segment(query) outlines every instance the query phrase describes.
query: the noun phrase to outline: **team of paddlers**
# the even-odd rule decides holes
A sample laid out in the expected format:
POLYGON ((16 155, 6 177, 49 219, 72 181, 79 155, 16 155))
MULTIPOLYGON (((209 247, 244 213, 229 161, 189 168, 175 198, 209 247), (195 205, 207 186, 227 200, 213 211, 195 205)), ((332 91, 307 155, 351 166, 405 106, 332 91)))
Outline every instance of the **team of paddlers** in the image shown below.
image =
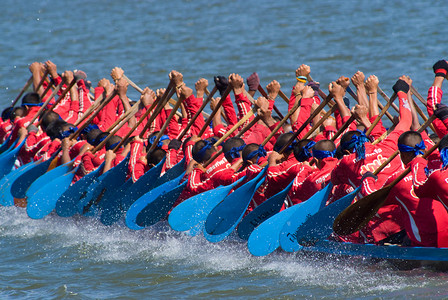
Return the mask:
MULTIPOLYGON (((241 76, 233 73, 228 77, 218 76, 214 78, 215 87, 207 97, 207 79, 199 79, 195 84, 196 95, 185 83, 180 72, 171 71, 168 88, 155 91, 148 88, 141 90, 140 100, 134 104, 127 96, 128 86, 131 82, 120 68, 114 68, 110 74, 116 85, 103 78, 93 90, 83 71, 66 71, 59 75, 55 64, 50 61, 44 63, 34 62, 30 66, 34 91, 23 96, 21 106, 7 108, 1 113, 0 140, 11 145, 26 140, 18 155, 17 166, 41 159, 47 160, 55 156, 54 164, 64 164, 73 160, 73 167, 79 166, 74 179, 74 183, 103 164, 103 173, 114 167, 129 154, 128 177, 135 182, 147 171, 165 158, 162 174, 185 158, 186 185, 175 205, 195 195, 222 185, 228 185, 245 176, 245 182, 255 177, 267 165, 266 179, 254 195, 248 212, 295 181, 285 201, 284 208, 304 202, 330 182, 334 185, 327 204, 332 203, 362 185, 359 199, 390 183, 409 167, 412 171, 391 190, 385 203, 364 228, 350 235, 333 238, 356 243, 396 243, 417 246, 448 247, 448 137, 448 107, 441 104, 443 80, 447 78, 448 64, 444 59, 433 64, 435 79, 428 92, 426 105, 429 118, 435 115, 431 125, 435 133, 429 137, 425 130, 419 130, 418 108, 412 97, 421 97, 412 85, 412 79, 402 75, 392 88, 395 94, 388 103, 398 97, 399 105, 391 104, 400 115, 394 119, 385 109, 380 113, 378 78, 373 75, 366 78, 360 70, 350 78, 342 76, 329 85, 329 96, 324 95, 318 83, 311 81, 309 65, 301 65, 296 71, 297 80, 288 99, 284 96, 277 81, 268 83, 265 93, 255 72, 247 78, 248 92, 241 76), (288 104, 288 114, 283 117, 275 105, 279 93, 288 104), (374 171, 398 150, 399 154, 375 175, 374 171), (212 113, 207 119, 201 111, 209 100, 212 113), (390 118, 391 126, 387 131, 380 120, 383 115, 390 118), (350 101, 344 96, 347 90, 357 102, 350 110, 350 101), (439 147, 424 159, 422 154, 437 143, 439 147), (263 95, 256 100, 252 98, 258 90, 263 95), (175 105, 171 97, 175 92, 178 99, 175 105), (350 81, 356 89, 356 94, 350 89, 350 81), (212 98, 218 90, 222 97, 212 98)), ((23 199, 16 199, 16 203, 23 203, 23 199)))

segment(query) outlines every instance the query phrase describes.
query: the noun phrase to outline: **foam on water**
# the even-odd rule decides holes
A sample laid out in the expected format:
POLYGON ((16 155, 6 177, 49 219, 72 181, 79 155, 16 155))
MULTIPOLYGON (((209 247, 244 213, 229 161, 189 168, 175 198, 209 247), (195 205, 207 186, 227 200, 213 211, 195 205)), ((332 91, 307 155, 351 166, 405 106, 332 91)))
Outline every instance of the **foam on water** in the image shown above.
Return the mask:
MULTIPOLYGON (((192 237, 168 229, 166 223, 159 223, 152 230, 132 231, 120 225, 106 227, 96 220, 78 217, 64 219, 51 214, 42 220, 30 220, 23 209, 12 207, 0 207, 2 249, 0 251, 10 267, 17 263, 16 259, 21 261, 14 271, 8 270, 9 276, 15 277, 25 272, 33 284, 15 283, 17 287, 62 295, 90 294, 96 297, 101 290, 106 298, 124 291, 137 295, 148 291, 188 293, 195 296, 226 295, 275 295, 281 290, 281 295, 307 296, 332 293, 342 296, 381 295, 400 295, 405 291, 415 291, 417 286, 427 287, 427 292, 439 285, 440 277, 422 270, 407 272, 393 270, 383 264, 372 265, 369 261, 360 259, 352 260, 324 259, 302 254, 295 255, 278 252, 263 258, 254 257, 249 254, 244 243, 231 240, 216 244, 208 243, 202 236, 192 237), (70 274, 62 284, 53 285, 59 281, 58 272, 70 274), (108 286, 107 291, 97 288, 98 284, 108 286), (15 253, 7 253, 8 249, 22 249, 15 253), (135 285, 143 287, 135 289, 135 285)), ((6 282, 1 287, 11 284, 6 282)))

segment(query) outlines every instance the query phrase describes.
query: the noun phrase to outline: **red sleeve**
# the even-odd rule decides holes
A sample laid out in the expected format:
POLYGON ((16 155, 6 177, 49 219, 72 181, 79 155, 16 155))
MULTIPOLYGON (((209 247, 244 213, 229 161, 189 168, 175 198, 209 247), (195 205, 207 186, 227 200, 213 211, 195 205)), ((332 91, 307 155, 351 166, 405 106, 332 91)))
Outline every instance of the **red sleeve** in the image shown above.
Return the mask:
MULTIPOLYGON (((293 125, 293 130, 296 131, 299 129, 310 116, 311 112, 311 107, 314 101, 313 98, 302 98, 301 102, 301 106, 299 114, 297 120, 293 125)), ((299 134, 298 138, 300 139, 306 134, 306 130, 304 130, 299 134)))
MULTIPOLYGON (((251 105, 252 105, 248 98, 243 94, 245 93, 240 93, 242 94, 235 95, 235 101, 237 105, 238 109, 238 118, 241 119, 251 110, 251 105)), ((254 117, 252 116, 242 125, 243 127, 247 125, 254 117)))
POLYGON ((89 91, 86 86, 84 80, 80 80, 77 84, 78 88, 79 100, 78 113, 78 117, 81 117, 91 105, 92 104, 89 98, 89 91))
POLYGON ((228 95, 224 101, 223 100, 222 106, 224 110, 228 123, 228 127, 231 127, 237 123, 237 118, 236 113, 231 100, 230 96, 228 95))
MULTIPOLYGON (((431 86, 428 91, 427 104, 427 109, 429 117, 431 117, 434 113, 435 108, 436 104, 440 104, 442 99, 443 93, 442 89, 439 88, 434 86, 431 86)), ((439 137, 441 138, 447 134, 448 134, 448 119, 443 122, 439 119, 435 119, 432 124, 433 124, 436 132, 439 137)))
POLYGON ((421 157, 416 157, 410 162, 411 170, 413 177, 413 184, 415 193, 419 197, 425 197, 429 194, 434 194, 434 187, 429 183, 428 185, 428 178, 425 169, 427 166, 427 161, 421 157))
MULTIPOLYGON (((196 98, 192 95, 190 96, 184 100, 184 103, 187 114, 188 121, 190 121, 202 105, 202 98, 196 98)), ((190 129, 190 135, 195 135, 199 133, 202 128, 205 124, 204 118, 201 112, 195 121, 192 125, 190 129)))
POLYGON ((295 106, 296 98, 294 94, 294 85, 291 91, 290 102, 289 100, 288 107, 288 111, 289 111, 293 108, 294 104, 295 106))
MULTIPOLYGON (((380 120, 376 126, 373 129, 371 133, 371 135, 375 140, 382 136, 386 131, 386 130, 383 125, 382 120, 380 120)), ((371 117, 370 118, 370 122, 372 122, 373 123, 377 117, 378 116, 373 116, 371 117)))
POLYGON ((140 158, 143 154, 143 142, 139 141, 133 141, 131 144, 130 154, 130 158, 128 168, 128 170, 131 175, 133 182, 135 182, 144 174, 145 168, 146 165, 140 160, 140 158), (140 165, 143 164, 143 166, 140 165))

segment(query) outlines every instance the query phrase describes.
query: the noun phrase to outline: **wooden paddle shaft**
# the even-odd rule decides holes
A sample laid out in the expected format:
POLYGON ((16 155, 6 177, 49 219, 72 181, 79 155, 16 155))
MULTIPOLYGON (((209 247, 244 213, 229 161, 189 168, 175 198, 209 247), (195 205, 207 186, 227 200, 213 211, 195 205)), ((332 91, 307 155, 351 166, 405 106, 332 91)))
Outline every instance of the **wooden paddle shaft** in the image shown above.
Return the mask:
POLYGON ((187 125, 181 133, 177 138, 177 139, 182 140, 182 139, 189 130, 199 116, 202 111, 207 105, 211 100, 213 96, 216 92, 218 90, 216 86, 216 84, 214 87, 207 97, 205 101, 204 100, 201 106, 188 123, 187 125))
MULTIPOLYGON (((269 100, 273 100, 273 101, 276 99, 270 99, 268 95, 261 85, 258 86, 258 91, 260 92, 262 96, 269 100)), ((284 117, 276 106, 275 103, 273 107, 273 108, 275 112, 276 112, 279 117, 283 119, 284 117)))
POLYGON ((369 128, 366 133, 366 136, 369 136, 373 130, 376 125, 378 124, 382 117, 386 112, 391 105, 393 101, 397 98, 397 94, 395 92, 392 97, 388 100, 387 104, 385 105, 383 109, 374 121, 369 128))
MULTIPOLYGON (((242 128, 235 137, 239 138, 248 130, 255 124, 260 120, 260 116, 258 115, 252 119, 252 121, 242 128)), ((223 152, 222 148, 216 152, 203 166, 206 167, 216 159, 223 152)), ((223 135, 223 137, 214 144, 214 146, 217 146, 225 140, 223 135)), ((231 130, 235 129, 239 127, 237 123, 231 130)), ((254 111, 252 109, 248 114, 254 111)), ((245 121, 240 124, 242 124, 247 120, 243 120, 245 121)), ((233 132, 232 130, 229 135, 233 132)), ((227 131, 226 135, 229 133, 227 131)))
POLYGON ((159 114, 162 110, 171 97, 173 96, 176 91, 174 87, 171 87, 171 91, 165 96, 165 98, 162 96, 160 100, 153 113, 149 119, 140 133, 140 138, 144 138, 143 137, 147 129, 149 129, 149 128, 155 119, 159 114))
POLYGON ((337 106, 335 105, 332 107, 331 107, 329 111, 325 113, 323 117, 315 124, 313 126, 304 136, 302 139, 306 139, 310 137, 312 133, 317 130, 328 117, 336 110, 337 106))
POLYGON ((350 125, 356 119, 354 114, 352 113, 349 119, 344 123, 330 140, 333 141, 335 141, 350 125))
POLYGON ((32 74, 21 90, 15 99, 12 101, 11 106, 12 108, 17 103, 24 93, 29 87, 32 83, 33 81, 33 77, 32 74))
MULTIPOLYGON (((58 86, 42 105, 36 114, 32 119, 30 122, 30 124, 33 124, 36 120, 43 112, 46 108, 46 107, 50 102, 52 98, 53 100, 54 95, 59 91, 63 84, 62 81, 58 86)), ((62 101, 62 98, 61 99, 62 101)), ((56 102, 55 103, 56 105, 56 102)), ((40 125, 40 122, 39 123, 40 125)))
POLYGON ((97 109, 104 97, 104 93, 98 97, 84 113, 82 117, 77 120, 74 125, 77 126, 81 123, 96 109, 97 109))
MULTIPOLYGON (((352 89, 351 89, 349 85, 346 90, 352 97, 354 99, 359 103, 359 101, 357 96, 352 89)), ((393 116, 388 112, 386 112, 386 116, 388 117, 391 122, 393 122, 393 116)), ((379 106, 380 110, 382 110, 384 109, 384 105, 383 105, 378 101, 377 100, 378 104, 378 108, 379 106)))
POLYGON ((149 150, 149 152, 154 150, 156 147, 161 137, 164 133, 167 128, 168 127, 171 120, 174 116, 177 110, 183 102, 186 99, 183 97, 179 97, 179 98, 177 101, 170 114, 165 121, 164 124, 157 135, 149 150))
MULTIPOLYGON (((314 117, 316 117, 320 112, 328 103, 331 100, 332 96, 330 93, 321 104, 312 112, 308 118, 301 126, 293 135, 287 143, 283 147, 280 151, 279 153, 283 153, 286 149, 299 135, 308 125, 314 117)), ((296 106, 297 104, 296 110, 299 104, 298 102, 294 105, 296 106)), ((271 138, 274 135, 272 134, 271 138)), ((287 113, 290 114, 290 112, 287 113)))

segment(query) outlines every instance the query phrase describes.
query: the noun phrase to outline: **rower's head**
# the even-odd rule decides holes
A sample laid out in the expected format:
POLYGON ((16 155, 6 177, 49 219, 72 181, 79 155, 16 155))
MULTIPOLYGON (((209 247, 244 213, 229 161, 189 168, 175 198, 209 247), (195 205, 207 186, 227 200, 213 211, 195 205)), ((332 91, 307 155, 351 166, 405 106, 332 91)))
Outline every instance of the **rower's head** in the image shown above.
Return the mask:
POLYGON ((344 134, 341 138, 340 144, 339 148, 342 155, 348 155, 355 152, 358 159, 365 159, 365 143, 368 142, 368 139, 362 131, 357 130, 355 131, 350 131, 344 134))
POLYGON ((294 155, 297 161, 302 162, 308 161, 312 156, 312 148, 314 147, 315 143, 315 142, 309 139, 301 139, 294 147, 294 155))
POLYGON ((93 141, 88 139, 88 143, 95 147, 99 145, 100 143, 106 139, 109 134, 109 132, 100 132, 93 141))
POLYGON ((336 151, 336 147, 333 141, 329 140, 319 140, 314 146, 312 150, 312 154, 318 168, 321 169, 323 166, 323 160, 330 157, 335 157, 336 151))
POLYGON ((255 143, 252 143, 245 146, 242 153, 243 162, 247 165, 256 164, 258 164, 259 159, 266 156, 266 151, 263 146, 255 143))
POLYGON ((3 121, 5 121, 11 118, 10 117, 10 116, 14 108, 15 107, 9 107, 5 108, 2 112, 1 117, 3 121))
POLYGON ((40 119, 41 122, 40 125, 42 127, 43 131, 46 131, 46 129, 49 125, 51 123, 57 120, 61 120, 60 115, 53 111, 46 111, 42 116, 40 119))
POLYGON ((89 131, 85 136, 86 136, 86 140, 90 145, 95 146, 96 138, 97 140, 98 136, 103 132, 99 129, 97 128, 89 131))
POLYGON ((194 145, 192 151, 192 156, 195 161, 199 163, 204 163, 208 161, 216 150, 211 141, 207 140, 198 140, 194 145))
POLYGON ((288 145, 284 151, 283 152, 285 158, 289 157, 289 156, 293 151, 294 147, 297 143, 298 142, 296 139, 293 139, 294 134, 291 132, 286 132, 288 133, 281 134, 277 139, 275 144, 274 145, 273 150, 277 152, 279 152, 287 145, 288 145), (291 139, 292 139, 294 140, 290 143, 289 143, 291 139))
POLYGON ((156 165, 165 157, 167 152, 165 150, 158 148, 155 149, 147 153, 146 157, 148 166, 154 167, 156 165))
POLYGON ((403 163, 406 165, 410 162, 417 156, 423 154, 425 149, 425 145, 420 133, 415 131, 405 131, 398 139, 398 148, 400 152, 400 157, 403 163))
MULTIPOLYGON (((156 148, 158 148, 166 150, 168 149, 168 144, 170 143, 170 139, 168 135, 162 135, 158 141, 156 148)), ((147 152, 151 148, 157 137, 157 136, 160 132, 158 131, 153 133, 148 137, 148 144, 146 150, 147 152)))
POLYGON ((10 115, 10 121, 13 122, 17 119, 20 118, 24 117, 26 115, 27 111, 24 107, 14 107, 10 115))
POLYGON ((63 120, 59 119, 57 119, 49 124, 46 128, 45 133, 46 131, 47 136, 49 136, 51 140, 53 140, 59 138, 60 138, 61 132, 62 132, 65 125, 68 124, 68 123, 63 120))
POLYGON ((106 141, 105 145, 105 149, 108 150, 114 150, 122 140, 122 138, 120 136, 114 135, 106 141))
POLYGON ((242 152, 245 146, 246 146, 244 140, 240 138, 236 137, 233 137, 224 142, 224 143, 222 147, 223 151, 225 157, 229 163, 233 163, 234 160, 238 159, 242 156, 242 152))
POLYGON ((41 103, 41 99, 38 93, 32 92, 31 93, 27 93, 27 94, 23 96, 22 101, 22 106, 24 106, 28 108, 30 107, 39 105, 41 103))

